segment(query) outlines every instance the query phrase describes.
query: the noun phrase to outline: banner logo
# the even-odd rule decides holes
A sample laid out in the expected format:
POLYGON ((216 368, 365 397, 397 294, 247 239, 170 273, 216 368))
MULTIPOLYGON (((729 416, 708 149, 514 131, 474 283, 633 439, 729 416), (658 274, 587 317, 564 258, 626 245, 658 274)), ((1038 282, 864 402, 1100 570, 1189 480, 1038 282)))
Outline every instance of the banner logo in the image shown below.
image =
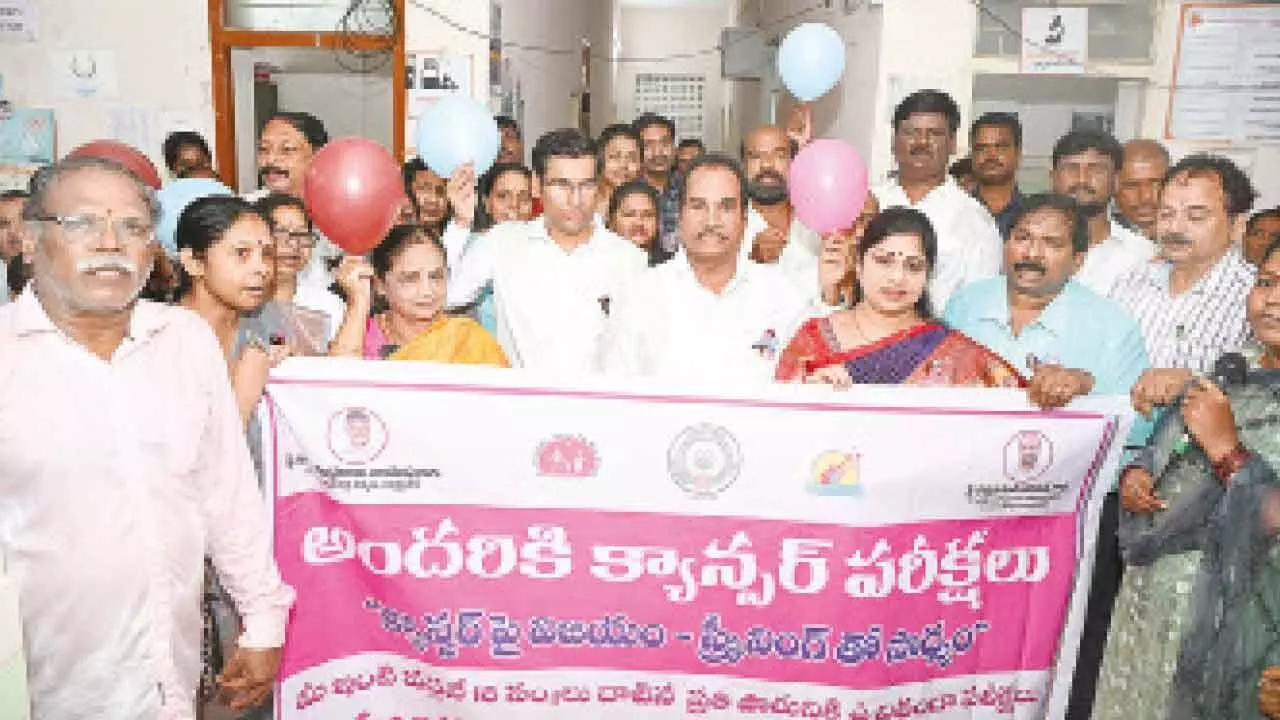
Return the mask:
POLYGON ((811 494, 845 496, 853 496, 861 493, 859 466, 860 456, 857 452, 828 451, 818 456, 813 462, 811 472, 811 481, 807 488, 811 494))
POLYGON ((1039 478, 1049 469, 1053 461, 1053 444, 1045 434, 1037 430, 1019 431, 1006 445, 1004 462, 1005 474, 1011 480, 1020 485, 1029 483, 1039 478))
POLYGON ((737 479, 742 460, 741 451, 737 440, 724 428, 710 424, 704 423, 686 428, 675 438, 668 451, 668 467, 672 479, 682 490, 696 498, 710 499, 720 494, 737 479))
POLYGON ((538 446, 535 456, 535 467, 539 476, 548 477, 582 478, 596 477, 599 467, 599 459, 594 445, 584 437, 579 435, 556 435, 538 446))
POLYGON ((382 418, 368 408, 355 406, 343 408, 331 416, 328 426, 327 444, 332 454, 343 463, 350 465, 365 465, 376 459, 384 450, 388 442, 388 431, 382 418))
POLYGON ((1004 450, 1003 469, 1007 482, 999 484, 969 484, 965 495, 969 502, 990 511, 999 510, 1020 510, 1044 508, 1062 496, 1071 486, 1065 482, 1049 482, 1042 479, 1054 462, 1054 451, 1052 442, 1043 432, 1036 430, 1025 430, 1017 433, 1006 443, 1004 450))

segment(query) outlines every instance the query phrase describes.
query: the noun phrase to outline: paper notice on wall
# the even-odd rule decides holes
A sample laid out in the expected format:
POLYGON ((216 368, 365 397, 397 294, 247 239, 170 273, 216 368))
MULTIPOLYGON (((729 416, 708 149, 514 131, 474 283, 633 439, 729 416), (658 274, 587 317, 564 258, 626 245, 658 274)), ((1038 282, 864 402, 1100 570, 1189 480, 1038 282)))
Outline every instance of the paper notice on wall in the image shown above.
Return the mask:
POLYGON ((1022 13, 1021 72, 1025 74, 1083 74, 1085 70, 1088 53, 1088 8, 1024 7, 1022 13))
POLYGON ((50 53, 51 83, 56 95, 63 99, 114 99, 118 94, 118 79, 116 57, 114 51, 86 50, 50 53))
POLYGON ((1280 45, 1280 6, 1268 3, 1212 4, 1191 3, 1182 5, 1178 51, 1174 67, 1174 86, 1166 134, 1168 138, 1189 141, 1226 141, 1251 145, 1280 143, 1280 67, 1276 50, 1280 45))
POLYGON ((146 153, 150 153, 154 149, 158 150, 161 140, 156 133, 156 113, 151 109, 141 106, 126 104, 111 105, 109 112, 110 132, 112 138, 132 146, 146 153))
POLYGON ((37 38, 37 7, 34 0, 0 0, 0 43, 32 42, 37 38))

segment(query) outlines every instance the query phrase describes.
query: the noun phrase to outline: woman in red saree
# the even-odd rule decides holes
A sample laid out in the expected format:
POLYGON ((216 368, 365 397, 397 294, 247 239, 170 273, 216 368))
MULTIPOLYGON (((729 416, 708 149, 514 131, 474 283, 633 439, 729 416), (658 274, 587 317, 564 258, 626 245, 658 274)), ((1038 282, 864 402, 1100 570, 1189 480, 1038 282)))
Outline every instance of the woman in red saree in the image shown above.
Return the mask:
POLYGON ((784 351, 776 368, 777 381, 823 383, 843 387, 852 384, 900 384, 1005 387, 1025 387, 1025 380, 1009 364, 983 346, 933 320, 926 286, 937 256, 936 233, 926 216, 911 208, 889 208, 873 218, 856 250, 855 283, 852 306, 824 318, 813 318, 801 326, 784 351))

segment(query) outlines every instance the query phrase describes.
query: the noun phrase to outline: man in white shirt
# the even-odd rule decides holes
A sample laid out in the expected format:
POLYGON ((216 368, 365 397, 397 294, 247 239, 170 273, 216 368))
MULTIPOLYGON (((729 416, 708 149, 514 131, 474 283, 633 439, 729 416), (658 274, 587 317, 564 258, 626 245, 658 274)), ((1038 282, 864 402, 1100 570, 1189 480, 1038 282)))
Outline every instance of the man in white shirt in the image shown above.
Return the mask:
POLYGON ((745 260, 741 252, 745 239, 747 181, 740 166, 729 157, 707 154, 694 159, 685 180, 679 226, 683 247, 666 263, 649 270, 620 297, 601 346, 600 365, 607 374, 708 382, 754 384, 771 382, 778 355, 801 322, 826 309, 817 299, 819 284, 833 286, 840 280, 825 271, 820 282, 815 268, 813 291, 805 294, 776 267, 745 260))
POLYGON ((119 165, 92 157, 65 160, 37 173, 24 218, 30 226, 25 249, 33 264, 33 280, 17 301, 0 309, 0 552, 18 588, 34 720, 193 720, 201 661, 201 599, 206 554, 242 617, 243 631, 221 678, 234 708, 242 710, 265 700, 275 678, 293 594, 281 579, 272 558, 269 531, 222 351, 207 323, 185 309, 137 300, 151 267, 158 207, 150 190, 119 165))
POLYGON ((1117 140, 1109 134, 1092 130, 1070 131, 1056 142, 1052 155, 1051 181, 1054 192, 1073 197, 1087 219, 1090 247, 1074 280, 1099 295, 1109 296, 1121 278, 1148 262, 1157 250, 1151 241, 1113 220, 1108 212, 1116 186, 1117 172, 1123 161, 1123 149, 1117 140))
POLYGON ((1000 274, 1002 241, 998 227, 987 209, 957 184, 947 173, 949 159, 956 151, 956 135, 960 122, 959 108, 947 94, 937 90, 921 90, 910 95, 897 106, 894 116, 894 153, 898 169, 898 178, 873 190, 881 208, 905 206, 924 212, 934 227, 938 241, 938 256, 929 291, 936 312, 944 308, 951 294, 963 285, 1000 274))
POLYGON ((742 146, 742 163, 748 182, 749 203, 746 224, 746 239, 740 251, 743 259, 768 264, 774 264, 807 291, 814 286, 821 240, 819 234, 805 226, 796 216, 789 199, 788 179, 791 163, 796 148, 784 129, 776 126, 762 126, 754 129, 744 140, 742 146))
POLYGON ((595 142, 575 129, 554 130, 541 137, 533 150, 535 195, 543 199, 543 216, 530 221, 499 224, 470 243, 450 275, 448 306, 463 307, 472 304, 488 286, 493 290, 498 338, 513 366, 566 374, 579 374, 594 369, 599 338, 616 296, 648 263, 642 250, 594 222, 597 190, 595 142))

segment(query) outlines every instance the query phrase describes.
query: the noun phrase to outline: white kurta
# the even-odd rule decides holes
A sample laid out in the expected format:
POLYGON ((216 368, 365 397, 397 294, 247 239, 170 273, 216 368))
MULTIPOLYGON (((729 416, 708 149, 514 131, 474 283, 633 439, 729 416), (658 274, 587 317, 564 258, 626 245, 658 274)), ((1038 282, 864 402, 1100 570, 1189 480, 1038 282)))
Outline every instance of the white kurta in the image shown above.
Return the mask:
POLYGON ((682 249, 671 260, 648 271, 620 298, 601 344, 600 367, 605 374, 673 380, 755 385, 771 382, 778 356, 799 326, 809 317, 827 311, 815 297, 806 296, 776 267, 749 262, 740 263, 736 275, 718 295, 699 283, 682 249))
POLYGON ((485 287, 492 287, 495 306, 497 337, 513 366, 562 374, 573 374, 592 371, 600 336, 614 300, 628 283, 647 268, 647 255, 632 243, 598 226, 588 241, 571 252, 566 252, 549 237, 543 220, 501 223, 473 240, 451 271, 447 299, 451 307, 467 306, 476 300, 485 287))
POLYGON ((192 719, 200 664, 203 558, 209 554, 244 620, 243 647, 281 647, 293 592, 282 583, 271 555, 268 523, 220 348, 206 322, 187 310, 140 301, 133 312, 129 336, 108 363, 56 330, 29 287, 17 301, 0 309, 0 551, 19 590, 34 715, 37 720, 137 720, 141 718, 192 719))

